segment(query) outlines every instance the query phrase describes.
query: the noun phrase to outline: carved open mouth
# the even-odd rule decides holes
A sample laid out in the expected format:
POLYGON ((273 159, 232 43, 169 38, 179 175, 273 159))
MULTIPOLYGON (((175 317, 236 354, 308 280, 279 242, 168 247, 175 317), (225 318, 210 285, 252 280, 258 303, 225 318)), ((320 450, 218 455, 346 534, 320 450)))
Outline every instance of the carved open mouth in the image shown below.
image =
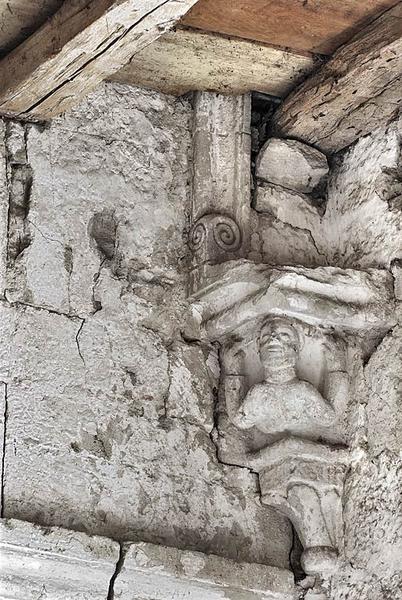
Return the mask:
POLYGON ((283 352, 283 348, 282 345, 273 343, 266 346, 266 350, 271 353, 274 353, 283 352))

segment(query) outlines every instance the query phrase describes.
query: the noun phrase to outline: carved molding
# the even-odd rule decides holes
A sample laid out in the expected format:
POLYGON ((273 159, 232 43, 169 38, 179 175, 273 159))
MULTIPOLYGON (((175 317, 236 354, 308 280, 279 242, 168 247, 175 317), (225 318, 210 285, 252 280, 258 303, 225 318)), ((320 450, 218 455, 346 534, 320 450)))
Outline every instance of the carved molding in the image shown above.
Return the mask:
POLYGON ((203 287, 205 279, 207 278, 212 265, 221 264, 239 257, 242 253, 243 249, 243 233, 238 223, 232 218, 224 214, 216 213, 209 213, 204 215, 195 222, 190 231, 189 240, 189 245, 192 255, 192 266, 189 283, 191 290, 195 291, 203 287))
POLYGON ((240 249, 242 242, 242 234, 239 226, 235 220, 225 215, 213 213, 204 215, 194 224, 190 232, 189 245, 193 253, 201 255, 207 260, 213 261, 220 258, 221 253, 233 253, 240 249))
POLYGON ((303 546, 302 565, 307 574, 318 575, 328 575, 336 570, 339 551, 343 546, 342 531, 342 490, 348 462, 348 452, 322 444, 311 444, 302 440, 288 438, 265 450, 265 466, 261 466, 259 471, 262 503, 273 507, 290 518, 296 529, 303 546))

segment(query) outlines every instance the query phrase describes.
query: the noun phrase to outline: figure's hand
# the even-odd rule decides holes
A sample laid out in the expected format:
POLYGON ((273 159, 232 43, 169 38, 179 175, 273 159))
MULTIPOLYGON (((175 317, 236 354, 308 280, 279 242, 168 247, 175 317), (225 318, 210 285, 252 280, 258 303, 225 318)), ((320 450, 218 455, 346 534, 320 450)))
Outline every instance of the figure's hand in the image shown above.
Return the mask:
POLYGON ((229 375, 240 375, 244 374, 244 353, 240 344, 240 342, 235 342, 224 346, 222 350, 222 360, 225 373, 229 375))
POLYGON ((334 371, 346 371, 346 359, 347 345, 345 341, 341 338, 337 336, 324 336, 323 346, 325 354, 325 358, 329 372, 334 371))

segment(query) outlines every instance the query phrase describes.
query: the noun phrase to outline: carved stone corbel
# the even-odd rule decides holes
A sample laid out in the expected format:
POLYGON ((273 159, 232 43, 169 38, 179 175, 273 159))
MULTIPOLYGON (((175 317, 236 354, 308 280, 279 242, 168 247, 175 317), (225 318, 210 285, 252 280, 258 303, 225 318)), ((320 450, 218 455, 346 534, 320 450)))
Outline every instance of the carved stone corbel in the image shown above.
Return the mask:
POLYGON ((260 468, 258 469, 260 481, 262 503, 275 508, 290 519, 296 530, 304 549, 301 559, 305 573, 311 575, 327 576, 336 570, 339 552, 343 545, 342 508, 342 499, 343 485, 348 462, 347 451, 322 444, 315 444, 299 439, 287 438, 266 449, 264 457, 259 456, 260 468))
POLYGON ((249 467, 259 474, 262 504, 276 508, 291 520, 303 545, 302 564, 306 573, 316 577, 318 583, 312 597, 326 597, 318 584, 335 570, 343 549, 342 492, 348 464, 350 381, 347 362, 348 339, 368 349, 395 324, 392 295, 392 281, 387 273, 380 271, 363 272, 325 267, 314 269, 290 267, 274 268, 244 260, 233 260, 222 264, 211 265, 202 287, 192 297, 192 337, 220 343, 222 369, 218 426, 218 456, 223 462, 249 467))

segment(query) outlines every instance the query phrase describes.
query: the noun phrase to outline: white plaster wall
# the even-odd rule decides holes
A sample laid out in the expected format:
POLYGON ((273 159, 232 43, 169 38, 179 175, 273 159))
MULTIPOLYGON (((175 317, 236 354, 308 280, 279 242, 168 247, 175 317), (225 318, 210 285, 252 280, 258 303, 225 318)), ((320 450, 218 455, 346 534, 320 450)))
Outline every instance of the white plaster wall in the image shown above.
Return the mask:
POLYGON ((2 486, 3 516, 106 535, 119 540, 137 539, 279 566, 287 566, 291 540, 289 524, 271 510, 260 506, 256 476, 244 469, 219 464, 210 434, 213 427, 214 392, 219 374, 212 351, 184 341, 180 333, 185 310, 186 249, 184 237, 189 206, 191 104, 186 100, 107 83, 70 114, 45 127, 2 123, 0 151, 0 227, 4 234, 0 251, 1 298, 0 303, 0 379, 4 384, 5 443, 4 476, 2 486))

